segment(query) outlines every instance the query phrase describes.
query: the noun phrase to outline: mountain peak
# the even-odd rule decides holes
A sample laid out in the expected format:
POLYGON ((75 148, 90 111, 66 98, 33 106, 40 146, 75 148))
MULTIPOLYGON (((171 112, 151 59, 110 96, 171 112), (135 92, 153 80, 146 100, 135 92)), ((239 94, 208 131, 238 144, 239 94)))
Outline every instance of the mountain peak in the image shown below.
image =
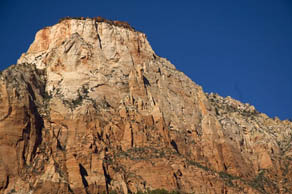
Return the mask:
MULTIPOLYGON (((145 34, 134 30, 128 23, 124 22, 107 20, 100 17, 94 18, 70 18, 68 17, 63 19, 58 23, 52 26, 44 28, 37 32, 34 42, 32 43, 27 52, 22 55, 18 62, 18 63, 31 62, 30 60, 35 58, 36 56, 45 55, 53 50, 63 46, 67 42, 73 42, 69 39, 74 38, 73 34, 78 34, 85 44, 90 45, 95 50, 100 50, 107 59, 115 60, 118 56, 125 55, 130 55, 134 63, 139 63, 140 60, 145 57, 153 57, 154 53, 147 39, 145 34)), ((39 64, 38 62, 37 66, 43 66, 46 64, 39 64)), ((68 51, 71 47, 63 48, 68 51)), ((71 44, 72 47, 74 44, 71 44)))
POLYGON ((27 52, 23 54, 16 65, 11 66, 0 73, 0 193, 107 193, 114 192, 127 194, 140 192, 151 193, 174 191, 181 193, 280 193, 292 190, 292 137, 292 122, 272 119, 259 112, 251 105, 242 103, 229 97, 223 98, 216 94, 206 94, 201 87, 196 84, 182 72, 178 71, 169 61, 156 55, 152 49, 144 34, 136 31, 124 23, 97 18, 65 18, 55 25, 40 30, 27 52))

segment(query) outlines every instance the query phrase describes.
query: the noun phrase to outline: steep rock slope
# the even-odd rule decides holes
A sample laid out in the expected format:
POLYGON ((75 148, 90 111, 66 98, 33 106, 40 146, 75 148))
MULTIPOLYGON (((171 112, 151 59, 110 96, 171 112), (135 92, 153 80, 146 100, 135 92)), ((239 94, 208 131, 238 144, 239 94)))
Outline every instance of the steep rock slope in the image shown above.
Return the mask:
POLYGON ((256 111, 254 107, 229 98, 223 98, 215 94, 205 94, 202 89, 165 59, 156 55, 143 33, 137 31, 124 22, 111 21, 100 18, 66 18, 54 26, 45 28, 38 32, 34 41, 27 52, 23 54, 16 64, 0 73, 0 193, 100 193, 105 192, 132 193, 162 189, 184 193, 289 193, 292 189, 292 151, 291 147, 292 135, 292 122, 272 119, 256 111))

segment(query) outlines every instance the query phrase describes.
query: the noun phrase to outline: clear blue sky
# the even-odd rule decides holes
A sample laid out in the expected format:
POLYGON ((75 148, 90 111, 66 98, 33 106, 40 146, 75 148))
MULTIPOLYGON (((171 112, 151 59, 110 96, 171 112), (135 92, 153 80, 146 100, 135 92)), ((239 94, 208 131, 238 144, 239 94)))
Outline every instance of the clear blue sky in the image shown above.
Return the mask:
POLYGON ((278 115, 281 119, 292 118, 292 0, 286 0, 174 0, 148 1, 128 0, 124 1, 98 0, 63 0, 31 1, 0 0, 0 18, 1 23, 0 38, 0 70, 14 63, 33 41, 35 33, 41 28, 57 23, 59 18, 67 16, 76 17, 80 16, 89 17, 101 16, 109 19, 127 21, 136 29, 145 32, 153 48, 159 56, 166 57, 180 70, 184 72, 194 81, 203 86, 205 91, 218 93, 223 96, 231 96, 241 101, 251 103, 260 111, 273 117, 278 115))

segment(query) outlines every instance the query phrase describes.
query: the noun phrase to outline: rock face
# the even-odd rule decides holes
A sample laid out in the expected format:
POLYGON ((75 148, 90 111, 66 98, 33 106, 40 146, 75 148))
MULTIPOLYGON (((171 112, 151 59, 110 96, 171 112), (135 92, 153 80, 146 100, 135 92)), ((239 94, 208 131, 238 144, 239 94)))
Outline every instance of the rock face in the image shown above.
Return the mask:
POLYGON ((259 112, 252 106, 244 104, 229 97, 223 98, 216 94, 207 94, 183 73, 177 70, 169 61, 156 55, 147 40, 145 34, 137 31, 124 22, 110 21, 100 18, 66 18, 54 26, 45 28, 38 32, 34 41, 26 53, 21 56, 17 63, 0 73, 0 193, 101 193, 106 192, 129 193, 144 192, 159 189, 184 193, 288 193, 292 191, 292 122, 270 118, 259 112))

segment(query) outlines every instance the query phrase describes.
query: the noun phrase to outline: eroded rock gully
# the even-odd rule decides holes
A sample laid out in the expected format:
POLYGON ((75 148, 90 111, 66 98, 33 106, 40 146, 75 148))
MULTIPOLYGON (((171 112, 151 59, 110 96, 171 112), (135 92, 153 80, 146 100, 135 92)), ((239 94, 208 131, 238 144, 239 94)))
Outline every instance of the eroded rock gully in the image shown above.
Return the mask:
POLYGON ((35 40, 26 53, 21 56, 17 63, 0 73, 0 193, 101 193, 106 192, 129 193, 144 192, 159 189, 184 193, 288 193, 292 191, 292 152, 291 148, 292 134, 292 123, 271 118, 255 110, 253 106, 239 102, 229 97, 223 98, 216 94, 207 94, 183 73, 179 71, 167 60, 156 55, 143 33, 136 31, 126 23, 112 22, 103 19, 77 18, 66 18, 53 26, 42 29, 36 35, 35 40))

